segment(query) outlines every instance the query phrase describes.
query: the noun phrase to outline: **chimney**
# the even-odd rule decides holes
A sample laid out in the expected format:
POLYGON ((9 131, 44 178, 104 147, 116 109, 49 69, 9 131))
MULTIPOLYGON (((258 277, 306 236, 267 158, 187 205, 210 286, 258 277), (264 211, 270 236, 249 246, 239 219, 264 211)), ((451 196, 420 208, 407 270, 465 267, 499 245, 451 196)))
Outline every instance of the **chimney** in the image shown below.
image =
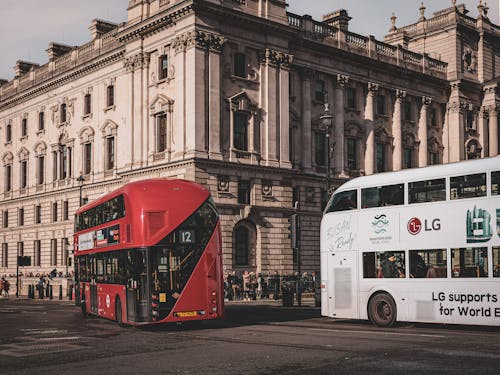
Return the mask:
POLYGON ((17 77, 21 76, 23 74, 28 73, 31 69, 35 67, 39 67, 39 64, 29 62, 20 60, 16 60, 16 65, 14 66, 15 76, 17 77))
POLYGON ((323 22, 328 24, 329 26, 333 26, 343 31, 348 31, 348 26, 349 22, 352 18, 353 17, 349 17, 347 12, 345 9, 341 9, 328 14, 327 14, 323 16, 323 22))
POLYGON ((100 38, 104 34, 108 33, 109 32, 117 27, 117 24, 97 19, 94 19, 91 24, 89 28, 93 40, 100 38))
POLYGON ((74 47, 56 43, 55 42, 51 42, 48 49, 46 50, 48 54, 49 61, 53 61, 54 59, 63 55, 71 51, 74 47))

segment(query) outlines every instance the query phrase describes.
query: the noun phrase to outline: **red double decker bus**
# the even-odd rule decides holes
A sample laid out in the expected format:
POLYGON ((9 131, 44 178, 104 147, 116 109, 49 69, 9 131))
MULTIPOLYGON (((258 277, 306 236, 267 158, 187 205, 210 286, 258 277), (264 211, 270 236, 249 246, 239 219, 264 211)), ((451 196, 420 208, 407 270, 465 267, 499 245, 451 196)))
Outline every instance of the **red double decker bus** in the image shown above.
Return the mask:
POLYGON ((92 314, 115 320, 120 324, 138 325, 152 323, 213 319, 223 317, 223 285, 220 222, 215 206, 207 189, 195 183, 183 180, 151 179, 130 183, 78 209, 75 216, 75 232, 74 236, 75 254, 76 301, 84 315, 92 314))

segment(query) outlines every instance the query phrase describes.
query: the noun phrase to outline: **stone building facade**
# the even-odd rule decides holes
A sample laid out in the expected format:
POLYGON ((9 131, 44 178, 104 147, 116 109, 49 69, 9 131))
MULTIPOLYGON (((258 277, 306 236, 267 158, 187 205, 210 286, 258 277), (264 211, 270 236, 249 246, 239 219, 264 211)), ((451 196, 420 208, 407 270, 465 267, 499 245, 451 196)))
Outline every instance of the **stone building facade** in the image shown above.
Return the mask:
POLYGON ((285 0, 129 0, 127 21, 118 25, 95 19, 90 26, 91 41, 77 48, 50 42, 47 63, 41 66, 23 61, 16 62, 14 80, 0 82, 0 153, 2 170, 0 184, 0 274, 15 274, 17 254, 32 256, 32 264, 24 272, 43 272, 70 269, 73 215, 81 200, 91 200, 130 181, 155 177, 184 178, 196 181, 210 188, 222 217, 224 270, 288 273, 319 270, 319 223, 328 192, 347 179, 365 174, 494 155, 498 154, 498 89, 500 62, 500 28, 490 22, 483 7, 476 19, 468 17, 465 7, 454 5, 427 18, 423 8, 416 24, 397 28, 396 17, 384 42, 349 31, 349 15, 344 9, 327 15, 320 21, 286 12, 285 0), (288 218, 295 212, 300 216, 300 248, 291 249, 288 218), (332 116, 332 124, 324 124, 325 114, 332 116))

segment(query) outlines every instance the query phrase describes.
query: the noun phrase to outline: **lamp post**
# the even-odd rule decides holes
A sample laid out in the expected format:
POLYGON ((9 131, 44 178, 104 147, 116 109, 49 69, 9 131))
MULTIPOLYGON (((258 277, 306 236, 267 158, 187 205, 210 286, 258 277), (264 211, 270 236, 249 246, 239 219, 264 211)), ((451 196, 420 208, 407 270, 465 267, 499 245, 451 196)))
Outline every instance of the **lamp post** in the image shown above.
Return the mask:
POLYGON ((325 98, 324 109, 324 114, 320 118, 322 124, 326 130, 326 147, 327 151, 326 166, 326 186, 327 194, 329 194, 330 186, 329 187, 330 179, 330 158, 331 154, 330 145, 330 133, 331 129, 334 125, 333 120, 333 115, 329 111, 328 94, 326 91, 324 97, 325 98))
POLYGON ((83 175, 80 175, 77 179, 79 186, 79 206, 82 206, 82 195, 83 183, 85 179, 84 179, 83 175))

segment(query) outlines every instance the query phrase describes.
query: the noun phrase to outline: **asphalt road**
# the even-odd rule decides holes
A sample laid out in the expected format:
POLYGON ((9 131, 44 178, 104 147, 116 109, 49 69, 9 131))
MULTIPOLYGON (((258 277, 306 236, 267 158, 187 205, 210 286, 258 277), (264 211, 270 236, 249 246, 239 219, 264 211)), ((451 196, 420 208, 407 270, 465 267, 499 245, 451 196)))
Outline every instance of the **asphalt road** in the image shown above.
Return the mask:
POLYGON ((377 328, 366 322, 334 320, 320 317, 319 309, 314 307, 284 308, 275 303, 234 302, 226 304, 226 318, 220 321, 206 322, 201 325, 170 325, 145 328, 119 327, 113 322, 98 318, 84 318, 76 307, 67 302, 11 300, 0 300, 0 371, 1 375, 14 374, 231 374, 423 374, 475 374, 500 374, 500 327, 482 327, 402 324, 390 329, 377 328))

